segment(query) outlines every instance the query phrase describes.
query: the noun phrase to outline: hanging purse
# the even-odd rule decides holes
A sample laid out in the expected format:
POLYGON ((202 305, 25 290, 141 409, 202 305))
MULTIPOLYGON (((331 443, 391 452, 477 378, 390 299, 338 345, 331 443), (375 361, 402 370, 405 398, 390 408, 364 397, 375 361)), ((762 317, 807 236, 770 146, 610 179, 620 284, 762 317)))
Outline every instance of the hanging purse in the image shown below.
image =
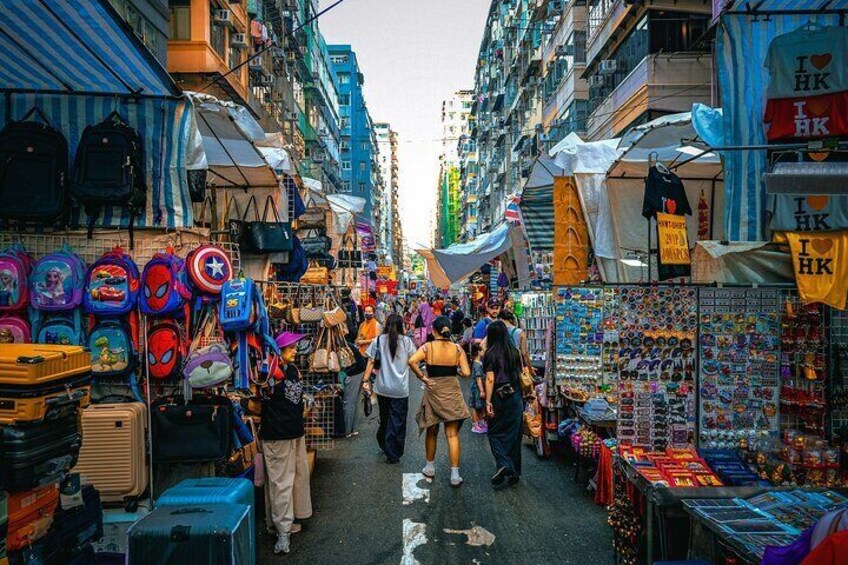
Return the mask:
POLYGON ((310 305, 310 306, 299 308, 297 316, 300 324, 309 323, 317 323, 322 321, 323 317, 324 309, 320 307, 316 307, 310 305))
POLYGON ((336 326, 331 329, 335 334, 338 347, 338 353, 339 363, 342 369, 346 369, 354 365, 356 361, 354 354, 347 344, 347 343, 343 335, 343 328, 340 326, 336 326))
POLYGON ((309 229, 305 236, 301 238, 301 244, 309 259, 325 258, 329 253, 332 246, 332 241, 330 237, 326 235, 325 230, 309 229))
POLYGON ((305 284, 321 286, 327 286, 329 283, 329 269, 325 267, 319 266, 312 261, 309 268, 300 280, 300 284, 305 284))
POLYGON ((363 263, 362 258, 362 253, 358 248, 356 235, 352 236, 345 235, 342 243, 342 247, 338 253, 338 268, 351 268, 356 269, 361 268, 363 263))
MULTIPOLYGON (((226 205, 222 216, 222 220, 226 225, 225 232, 226 230, 227 238, 231 243, 241 245, 245 233, 243 221, 237 200, 232 195, 226 195, 226 205), (231 217, 231 207, 235 213, 235 218, 231 217)), ((217 219, 213 218, 213 222, 217 219)))
POLYGON ((327 332, 330 331, 323 327, 319 333, 316 343, 316 348, 312 355, 310 362, 310 369, 312 372, 321 373, 328 371, 329 363, 329 350, 327 342, 328 337, 327 332))
POLYGON ((347 316, 344 310, 336 300, 332 292, 328 292, 325 309, 323 313, 323 322, 326 327, 333 328, 346 323, 347 316), (333 302, 336 306, 331 308, 333 302))
POLYGON ((293 251, 293 232, 290 223, 281 221, 276 205, 270 194, 266 200, 262 218, 259 217, 258 205, 255 196, 251 196, 248 205, 242 218, 245 229, 241 243, 242 252, 261 254, 293 251), (248 222, 247 217, 252 206, 254 210, 254 220, 248 222))
POLYGON ((326 212, 324 209, 317 207, 308 207, 297 219, 297 230, 311 230, 315 229, 320 230, 326 230, 327 226, 326 216, 326 212))
POLYGON ((151 411, 153 454, 154 461, 180 463, 217 461, 229 455, 232 435, 230 409, 224 405, 184 405, 172 404, 167 401, 158 401, 153 404, 151 411))

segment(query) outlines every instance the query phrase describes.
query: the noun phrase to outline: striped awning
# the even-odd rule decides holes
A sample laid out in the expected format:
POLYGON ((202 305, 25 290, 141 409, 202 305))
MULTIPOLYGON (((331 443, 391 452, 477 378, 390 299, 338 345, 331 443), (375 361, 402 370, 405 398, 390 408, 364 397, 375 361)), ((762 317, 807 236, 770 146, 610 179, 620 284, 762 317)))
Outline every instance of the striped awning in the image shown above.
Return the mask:
POLYGON ((179 96, 179 91, 168 74, 106 0, 3 0, 0 12, 0 92, 28 92, 74 94, 104 94, 150 96, 158 97, 179 96))
POLYGON ((522 217, 526 234, 533 252, 552 252, 554 245, 554 218, 553 185, 536 187, 531 189, 525 189, 521 199, 521 205, 522 217))

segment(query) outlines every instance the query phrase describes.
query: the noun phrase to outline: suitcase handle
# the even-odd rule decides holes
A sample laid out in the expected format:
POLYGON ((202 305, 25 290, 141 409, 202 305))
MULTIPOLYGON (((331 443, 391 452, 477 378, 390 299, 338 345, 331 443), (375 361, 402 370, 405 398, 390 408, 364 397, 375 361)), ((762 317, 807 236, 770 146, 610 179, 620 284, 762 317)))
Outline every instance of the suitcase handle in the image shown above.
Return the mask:
POLYGON ((189 508, 183 508, 172 511, 169 513, 172 515, 195 514, 200 513, 211 513, 212 511, 203 508, 197 507, 191 507, 189 508))
POLYGON ((85 397, 86 393, 84 390, 77 390, 65 396, 65 395, 50 398, 45 401, 45 404, 49 406, 60 406, 73 403, 78 401, 85 397))
POLYGON ((44 362, 44 357, 40 356, 21 356, 16 359, 16 364, 24 364, 31 365, 38 364, 44 362))

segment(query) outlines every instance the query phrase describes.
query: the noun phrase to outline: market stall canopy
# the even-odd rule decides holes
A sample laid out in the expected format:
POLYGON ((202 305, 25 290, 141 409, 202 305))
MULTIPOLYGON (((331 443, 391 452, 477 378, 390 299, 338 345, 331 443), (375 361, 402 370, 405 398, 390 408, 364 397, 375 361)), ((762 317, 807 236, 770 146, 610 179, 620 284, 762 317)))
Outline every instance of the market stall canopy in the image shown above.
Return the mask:
POLYGON ((553 193, 554 177, 563 175, 562 169, 556 165, 552 157, 546 154, 541 154, 535 161, 528 179, 522 191, 520 206, 525 231, 532 250, 536 252, 549 252, 553 250, 554 242, 554 216, 553 193))
POLYGON ((329 204, 325 194, 324 193, 321 181, 308 177, 302 177, 302 180, 306 193, 304 200, 307 206, 317 206, 327 208, 329 208, 329 204))
POLYGON ((694 247, 691 283, 702 284, 756 284, 760 285, 795 284, 791 254, 776 244, 768 242, 737 242, 701 241, 694 247))
POLYGON ((511 231, 517 229, 508 223, 502 223, 492 231, 481 235, 468 243, 457 243, 445 249, 419 249, 415 251, 426 260, 430 279, 437 287, 448 287, 452 284, 458 282, 472 274, 488 262, 512 248, 513 242, 511 231))
POLYGON ((279 173, 294 175, 298 173, 287 150, 289 146, 285 141, 281 132, 275 132, 273 133, 266 133, 264 139, 255 140, 255 143, 260 152, 271 167, 279 173))
POLYGON ((206 164, 209 171, 208 183, 218 188, 239 188, 247 190, 253 188, 276 188, 279 183, 276 173, 257 146, 256 141, 265 141, 265 133, 260 126, 244 107, 227 101, 222 101, 210 95, 191 93, 187 93, 195 107, 198 127, 201 135, 206 164))
POLYGON ((3 55, 3 63, 0 67, 0 92, 39 92, 45 94, 109 94, 148 97, 179 97, 180 93, 171 78, 114 9, 107 0, 66 0, 60 1, 4 0, 0 16, 0 51, 3 55))
POLYGON ((335 217, 335 223, 338 234, 345 234, 350 226, 355 215, 360 213, 364 210, 366 203, 364 198, 346 194, 333 194, 325 196, 335 217))

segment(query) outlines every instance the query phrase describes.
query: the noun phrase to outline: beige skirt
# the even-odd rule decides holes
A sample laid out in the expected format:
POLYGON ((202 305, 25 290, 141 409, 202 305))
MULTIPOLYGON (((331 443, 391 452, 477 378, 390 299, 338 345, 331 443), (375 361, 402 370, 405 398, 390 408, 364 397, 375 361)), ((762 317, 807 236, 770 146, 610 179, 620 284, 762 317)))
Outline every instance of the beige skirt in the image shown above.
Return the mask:
POLYGON ((462 394, 458 377, 439 377, 431 379, 432 387, 426 389, 416 417, 420 432, 435 425, 445 422, 463 421, 471 416, 462 394))

